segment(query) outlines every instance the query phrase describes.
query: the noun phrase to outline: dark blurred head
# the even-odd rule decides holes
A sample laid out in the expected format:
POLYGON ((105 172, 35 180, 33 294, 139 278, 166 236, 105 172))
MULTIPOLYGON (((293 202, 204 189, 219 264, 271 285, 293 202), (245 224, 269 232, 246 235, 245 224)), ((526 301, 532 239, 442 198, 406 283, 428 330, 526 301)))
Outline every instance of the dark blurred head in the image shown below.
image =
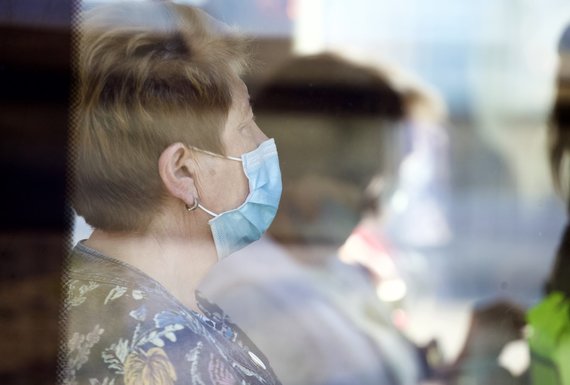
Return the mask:
POLYGON ((373 177, 380 174, 395 176, 400 152, 398 144, 398 124, 404 117, 404 98, 397 92, 384 75, 375 69, 353 63, 335 56, 327 54, 293 59, 278 70, 253 98, 254 111, 259 125, 269 137, 275 137, 280 155, 284 189, 281 205, 270 232, 278 240, 285 243, 321 243, 340 246, 358 222, 364 207, 374 208, 374 197, 366 196, 365 192, 373 177))
POLYGON ((569 183, 570 179, 570 171, 568 162, 570 153, 570 26, 568 26, 562 36, 559 45, 559 57, 560 57, 555 104, 553 108, 549 139, 550 147, 550 160, 554 178, 557 187, 566 200, 568 205, 570 187, 569 183))
MULTIPOLYGON (((562 35, 559 45, 559 53, 560 57, 555 104, 553 108, 552 117, 549 134, 550 163, 556 187, 565 200, 568 209, 570 209, 570 104, 570 26, 568 26, 562 35)), ((556 260, 546 286, 546 292, 559 291, 570 297, 570 250, 570 224, 567 224, 557 254, 556 260)))
POLYGON ((73 146, 77 153, 74 158, 75 178, 73 201, 74 208, 93 227, 109 231, 144 231, 160 209, 165 195, 158 171, 158 156, 172 143, 180 142, 217 153, 224 153, 221 137, 232 101, 232 93, 240 72, 245 64, 242 43, 228 35, 224 28, 200 10, 167 2, 126 2, 92 9, 82 15, 79 28, 77 75, 76 133, 73 146))
POLYGON ((526 324, 525 313, 524 309, 512 302, 507 300, 499 300, 489 303, 483 303, 476 306, 473 313, 473 320, 479 328, 494 332, 506 341, 510 341, 523 338, 523 329, 526 324))

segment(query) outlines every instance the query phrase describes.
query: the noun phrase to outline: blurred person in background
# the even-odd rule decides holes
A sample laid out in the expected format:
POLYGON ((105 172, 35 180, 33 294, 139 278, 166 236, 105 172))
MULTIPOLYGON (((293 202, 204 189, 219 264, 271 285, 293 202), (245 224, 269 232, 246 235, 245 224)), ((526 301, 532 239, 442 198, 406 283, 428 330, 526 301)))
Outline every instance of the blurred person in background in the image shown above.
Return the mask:
POLYGON ((65 313, 66 331, 62 380, 64 384, 134 385, 207 384, 279 384, 266 358, 218 307, 203 299, 196 291, 199 281, 219 260, 260 237, 275 216, 281 193, 281 178, 274 140, 267 138, 253 120, 247 88, 239 77, 247 63, 244 43, 199 9, 163 2, 133 2, 97 7, 82 15, 80 29, 75 138, 73 207, 95 229, 89 238, 74 246, 65 277, 65 313))
POLYGON ((380 70, 328 54, 293 59, 274 74, 253 98, 257 121, 275 137, 280 149, 284 182, 282 205, 267 237, 227 259, 210 272, 201 285, 202 292, 221 306, 242 327, 267 355, 281 381, 287 385, 417 384, 421 376, 417 350, 393 325, 390 311, 377 297, 370 271, 360 265, 347 265, 338 259, 338 250, 364 216, 377 213, 382 188, 390 189, 406 151, 405 121, 407 112, 406 94, 399 91, 380 70), (380 175, 382 181, 370 182, 380 175))
MULTIPOLYGON (((551 273, 546 285, 546 297, 528 312, 527 318, 530 326, 529 335, 529 341, 531 352, 531 373, 533 384, 546 385, 570 385, 570 225, 566 224, 551 273)), ((556 186, 566 202, 567 211, 570 207, 570 171, 569 167, 570 145, 570 25, 564 32, 559 45, 559 52, 560 58, 556 97, 551 118, 549 134, 549 159, 556 186)))

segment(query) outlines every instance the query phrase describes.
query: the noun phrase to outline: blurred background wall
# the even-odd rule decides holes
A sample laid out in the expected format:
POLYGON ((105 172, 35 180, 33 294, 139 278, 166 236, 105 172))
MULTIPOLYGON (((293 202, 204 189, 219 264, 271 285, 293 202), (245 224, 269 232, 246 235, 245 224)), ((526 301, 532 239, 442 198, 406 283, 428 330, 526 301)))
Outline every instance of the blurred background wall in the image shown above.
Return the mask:
POLYGON ((490 0, 466 3, 449 0, 420 1, 358 0, 349 2, 337 0, 227 1, 193 1, 224 21, 257 38, 256 46, 262 70, 252 73, 250 83, 253 87, 286 58, 288 47, 293 53, 307 54, 325 51, 335 51, 392 69, 403 78, 411 78, 433 91, 445 102, 448 112, 450 191, 448 205, 453 238, 439 251, 430 250, 430 272, 439 276, 439 295, 475 298, 498 295, 511 296, 529 305, 539 297, 543 280, 550 266, 563 221, 562 205, 553 194, 546 159, 545 126, 552 99, 557 59, 556 46, 563 27, 570 21, 570 4, 561 0, 533 1, 490 0))

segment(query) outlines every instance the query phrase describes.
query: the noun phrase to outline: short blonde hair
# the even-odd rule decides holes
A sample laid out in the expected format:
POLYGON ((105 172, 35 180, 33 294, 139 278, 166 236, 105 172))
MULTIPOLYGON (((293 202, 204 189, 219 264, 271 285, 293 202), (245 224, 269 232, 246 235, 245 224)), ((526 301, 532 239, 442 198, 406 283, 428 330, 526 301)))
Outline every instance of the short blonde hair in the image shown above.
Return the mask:
POLYGON ((158 173, 158 160, 162 152, 172 143, 181 142, 218 153, 225 153, 220 137, 232 103, 233 85, 246 65, 244 40, 229 35, 226 29, 199 9, 167 3, 142 3, 136 2, 101 7, 86 12, 80 21, 77 68, 77 81, 72 161, 74 169, 73 204, 76 211, 93 227, 110 231, 144 231, 157 213, 165 196, 163 186, 158 173))

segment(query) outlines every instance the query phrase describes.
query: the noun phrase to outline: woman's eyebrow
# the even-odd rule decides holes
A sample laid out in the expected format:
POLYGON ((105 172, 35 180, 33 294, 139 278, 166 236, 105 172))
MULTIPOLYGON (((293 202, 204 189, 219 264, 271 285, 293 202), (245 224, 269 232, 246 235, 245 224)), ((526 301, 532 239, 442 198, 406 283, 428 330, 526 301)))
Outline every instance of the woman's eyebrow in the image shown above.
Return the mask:
POLYGON ((249 109, 251 108, 249 96, 246 100, 244 97, 241 102, 239 107, 240 109, 243 113, 247 113, 248 109, 249 109))

